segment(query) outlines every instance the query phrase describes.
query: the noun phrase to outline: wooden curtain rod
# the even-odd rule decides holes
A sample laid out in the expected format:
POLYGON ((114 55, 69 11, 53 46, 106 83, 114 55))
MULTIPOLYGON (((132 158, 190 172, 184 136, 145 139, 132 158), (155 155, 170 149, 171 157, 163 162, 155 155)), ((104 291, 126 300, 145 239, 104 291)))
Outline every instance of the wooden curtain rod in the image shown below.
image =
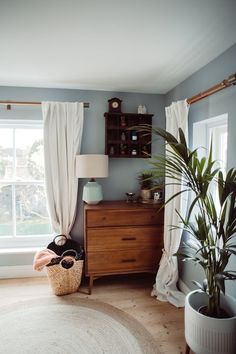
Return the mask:
POLYGON ((187 99, 188 104, 191 104, 197 102, 202 99, 215 93, 225 88, 229 87, 233 85, 236 85, 236 73, 234 74, 229 76, 228 78, 217 84, 208 89, 207 90, 200 93, 187 99))
MULTIPOLYGON (((233 85, 236 85, 236 73, 232 75, 231 75, 226 79, 221 82, 202 92, 198 94, 187 99, 187 104, 192 104, 223 89, 229 87, 233 85)), ((23 105, 27 106, 36 105, 41 105, 41 102, 33 102, 13 101, 0 101, 0 105, 6 105, 7 109, 11 109, 11 105, 23 105)), ((89 108, 90 104, 85 102, 84 104, 84 108, 89 108)))
MULTIPOLYGON (((30 102, 26 101, 28 102, 18 101, 0 101, 0 105, 6 105, 8 110, 12 109, 11 108, 11 105, 21 105, 28 106, 41 105, 41 102, 30 102)), ((84 104, 83 102, 84 108, 89 108, 90 104, 85 102, 84 104)))

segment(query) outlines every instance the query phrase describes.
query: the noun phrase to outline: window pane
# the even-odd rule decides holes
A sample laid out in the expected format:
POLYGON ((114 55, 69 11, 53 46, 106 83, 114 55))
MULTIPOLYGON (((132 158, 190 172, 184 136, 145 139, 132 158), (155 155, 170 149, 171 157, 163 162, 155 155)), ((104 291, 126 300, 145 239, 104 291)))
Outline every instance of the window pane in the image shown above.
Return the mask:
POLYGON ((28 185, 20 186, 16 186, 16 235, 40 235, 49 234, 52 232, 46 206, 46 199, 45 195, 44 186, 38 185, 32 185, 28 185))
POLYGON ((1 185, 0 188, 0 236, 12 236, 13 234, 12 212, 12 186, 8 185, 1 185))
POLYGON ((43 180, 44 176, 43 143, 43 133, 42 129, 16 129, 15 132, 16 161, 16 180, 43 180))
POLYGON ((0 179, 12 179, 13 175, 13 129, 3 128, 1 128, 0 131, 0 179))

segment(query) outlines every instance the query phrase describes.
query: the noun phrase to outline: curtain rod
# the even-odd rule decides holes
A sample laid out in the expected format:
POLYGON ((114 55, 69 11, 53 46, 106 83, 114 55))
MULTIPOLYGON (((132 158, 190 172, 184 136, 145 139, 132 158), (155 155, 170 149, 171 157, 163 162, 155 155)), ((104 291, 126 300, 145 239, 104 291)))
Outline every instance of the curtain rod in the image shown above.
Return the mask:
POLYGON ((187 99, 187 103, 190 104, 197 102, 202 99, 215 93, 225 88, 229 87, 233 85, 236 85, 236 73, 232 75, 231 75, 226 79, 219 83, 211 87, 205 91, 201 92, 198 94, 187 99))
MULTIPOLYGON (((30 102, 26 101, 28 102, 18 101, 0 101, 0 105, 5 105, 7 106, 7 110, 10 110, 11 109, 11 105, 21 105, 28 106, 41 105, 41 102, 30 102)), ((84 108, 89 108, 90 104, 85 102, 86 103, 83 103, 84 108)))
MULTIPOLYGON (((236 73, 231 75, 226 79, 217 84, 202 92, 198 94, 187 99, 187 104, 192 104, 221 90, 225 88, 229 87, 233 85, 236 85, 236 73)), ((41 102, 36 102, 10 101, 0 101, 0 105, 6 105, 8 110, 11 109, 11 105, 23 105, 27 106, 36 105, 41 105, 41 102)), ((90 104, 85 102, 84 104, 84 108, 89 108, 90 104)))

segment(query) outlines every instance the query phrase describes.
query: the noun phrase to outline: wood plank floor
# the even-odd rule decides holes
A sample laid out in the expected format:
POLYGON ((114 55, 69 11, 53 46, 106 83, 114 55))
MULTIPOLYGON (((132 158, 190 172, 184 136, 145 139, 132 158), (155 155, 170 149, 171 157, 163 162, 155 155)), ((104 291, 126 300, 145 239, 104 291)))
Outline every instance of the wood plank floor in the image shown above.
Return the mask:
MULTIPOLYGON (((159 351, 163 354, 183 354, 185 346, 184 335, 183 309, 178 309, 167 303, 157 301, 156 298, 150 296, 151 291, 154 280, 153 276, 145 274, 135 274, 137 275, 105 277, 95 280, 92 295, 88 295, 88 292, 86 280, 81 286, 78 296, 99 300, 110 304, 122 310, 136 318, 157 340, 159 344, 159 351)), ((16 279, 0 280, 0 305, 9 304, 19 301, 46 296, 53 296, 46 277, 41 278, 32 278, 16 279)))

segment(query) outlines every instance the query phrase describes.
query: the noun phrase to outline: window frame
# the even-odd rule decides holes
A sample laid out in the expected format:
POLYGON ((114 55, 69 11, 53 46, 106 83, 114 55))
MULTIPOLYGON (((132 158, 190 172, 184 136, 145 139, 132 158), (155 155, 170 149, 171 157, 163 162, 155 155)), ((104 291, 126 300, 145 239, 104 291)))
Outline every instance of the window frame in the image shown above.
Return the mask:
MULTIPOLYGON (((12 212, 13 230, 13 235, 5 236, 0 236, 0 248, 15 248, 36 247, 40 247, 44 245, 52 240, 53 232, 49 234, 39 235, 16 235, 16 227, 15 198, 12 194, 12 202, 13 208, 12 212)), ((43 129, 43 120, 21 119, 0 119, 0 128, 29 129, 43 129)), ((4 184, 12 186, 13 185, 36 185, 45 186, 45 180, 40 180, 18 181, 16 179, 0 180, 0 184, 2 185, 4 184)), ((15 139, 13 139, 14 156, 13 157, 14 169, 15 167, 15 139)), ((49 220, 50 222, 50 215, 49 220)))
POLYGON ((209 149, 210 145, 211 138, 210 137, 210 131, 215 128, 222 126, 226 126, 228 129, 228 115, 229 114, 225 113, 224 114, 209 118, 201 121, 195 122, 193 124, 193 135, 192 133, 193 139, 193 149, 199 148, 200 146, 200 149, 198 149, 198 153, 199 157, 205 157, 206 155, 207 149, 209 149), (199 132, 197 133, 199 134, 195 134, 195 131, 199 132))
MULTIPOLYGON (((227 152, 225 161, 220 159, 220 155, 222 158, 219 147, 219 143, 221 135, 219 129, 220 128, 223 133, 228 133, 228 113, 223 114, 200 121, 193 123, 193 140, 192 138, 193 144, 193 149, 197 149, 198 154, 199 158, 207 157, 210 147, 211 140, 213 139, 212 150, 212 156, 213 160, 220 162, 214 166, 216 167, 223 168, 222 171, 224 175, 227 167, 227 152), (225 165, 223 166, 222 162, 225 162, 225 165), (215 132, 212 131, 215 129, 215 132)), ((219 203, 217 191, 214 186, 214 182, 213 181, 211 187, 210 185, 210 190, 215 201, 216 208, 218 211, 220 207, 219 203)), ((228 145, 228 138, 227 140, 227 147, 228 145)), ((195 219, 193 217, 192 221, 195 219)))

